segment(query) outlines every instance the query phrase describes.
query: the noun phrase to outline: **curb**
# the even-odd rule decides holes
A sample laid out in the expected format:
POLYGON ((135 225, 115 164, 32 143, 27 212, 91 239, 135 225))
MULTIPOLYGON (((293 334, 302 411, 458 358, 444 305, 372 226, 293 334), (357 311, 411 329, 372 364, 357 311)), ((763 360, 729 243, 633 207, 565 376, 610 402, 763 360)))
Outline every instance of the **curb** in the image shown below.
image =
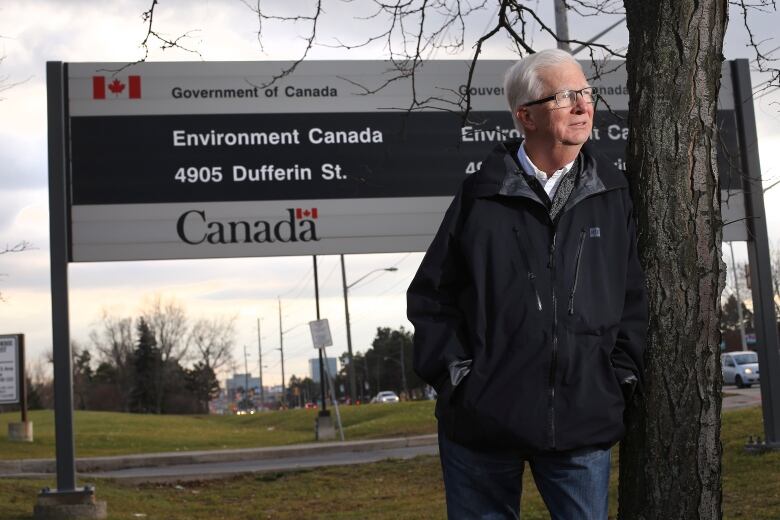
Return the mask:
MULTIPOLYGON (((370 451, 431 445, 437 443, 437 434, 431 434, 411 437, 342 442, 309 443, 286 446, 207 451, 173 452, 101 457, 80 458, 76 460, 76 471, 80 473, 102 472, 136 468, 170 466, 190 464, 255 460, 267 460, 325 454, 370 451)), ((22 459, 9 461, 0 461, 0 477, 24 474, 52 474, 56 472, 56 459, 22 459)))

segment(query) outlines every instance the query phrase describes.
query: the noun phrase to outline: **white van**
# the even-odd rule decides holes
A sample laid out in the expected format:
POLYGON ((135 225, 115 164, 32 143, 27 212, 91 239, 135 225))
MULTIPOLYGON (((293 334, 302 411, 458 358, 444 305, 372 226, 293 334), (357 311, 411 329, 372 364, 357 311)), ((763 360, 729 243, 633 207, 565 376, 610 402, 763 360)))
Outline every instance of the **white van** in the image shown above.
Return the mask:
POLYGON ((728 352, 721 355, 721 362, 724 384, 734 384, 739 388, 748 388, 753 384, 759 382, 759 370, 757 353, 753 351, 736 351, 734 352, 728 352))

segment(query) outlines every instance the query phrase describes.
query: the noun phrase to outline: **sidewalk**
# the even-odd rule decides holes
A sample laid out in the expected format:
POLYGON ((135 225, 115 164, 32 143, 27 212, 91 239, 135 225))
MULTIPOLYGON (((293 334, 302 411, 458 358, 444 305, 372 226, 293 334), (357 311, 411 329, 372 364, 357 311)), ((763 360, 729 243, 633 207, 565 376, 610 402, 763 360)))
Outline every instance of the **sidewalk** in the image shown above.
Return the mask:
MULTIPOLYGON (((141 468, 160 468, 237 462, 245 463, 249 461, 276 461, 290 459, 297 459, 296 467, 302 467, 306 459, 343 454, 387 452, 379 459, 394 457, 390 452, 395 450, 437 445, 437 436, 433 434, 402 438, 393 438, 359 441, 311 443, 273 447, 207 451, 172 452, 103 457, 77 458, 76 463, 76 473, 106 476, 125 470, 141 468)), ((55 459, 0 460, 0 477, 34 477, 49 476, 57 471, 55 459)), ((282 463, 259 465, 272 469, 278 466, 290 466, 282 463)))

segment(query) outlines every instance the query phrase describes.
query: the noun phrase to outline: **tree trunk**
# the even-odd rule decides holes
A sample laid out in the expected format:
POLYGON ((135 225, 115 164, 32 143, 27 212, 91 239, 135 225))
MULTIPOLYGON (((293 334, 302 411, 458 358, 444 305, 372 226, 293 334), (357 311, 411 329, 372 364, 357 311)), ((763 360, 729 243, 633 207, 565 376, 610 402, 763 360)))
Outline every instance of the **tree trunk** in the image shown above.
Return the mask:
POLYGON ((721 376, 719 359, 718 302, 722 287, 720 196, 716 160, 716 110, 722 59, 722 45, 727 19, 728 0, 624 0, 629 31, 628 74, 630 135, 627 153, 628 174, 638 219, 640 257, 647 276, 650 314, 644 383, 628 412, 628 432, 620 448, 620 519, 716 519, 721 517, 721 376))

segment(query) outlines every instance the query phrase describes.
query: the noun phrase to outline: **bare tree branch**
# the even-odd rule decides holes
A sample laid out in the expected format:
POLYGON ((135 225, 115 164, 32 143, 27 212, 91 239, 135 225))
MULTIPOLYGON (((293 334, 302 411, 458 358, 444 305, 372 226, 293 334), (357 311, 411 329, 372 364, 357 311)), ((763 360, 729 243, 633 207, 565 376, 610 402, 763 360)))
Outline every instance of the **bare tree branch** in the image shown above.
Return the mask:
POLYGON ((6 244, 5 247, 0 249, 0 255, 5 254, 22 252, 23 251, 33 249, 32 243, 25 241, 20 241, 13 245, 6 244))
POLYGON ((299 15, 293 16, 287 16, 269 15, 261 9, 260 0, 257 1, 255 6, 251 6, 246 0, 242 0, 244 4, 252 10, 256 15, 258 19, 258 25, 257 38, 262 50, 263 49, 262 38, 265 21, 293 22, 291 23, 305 22, 311 24, 310 32, 304 38, 305 44, 305 49, 298 58, 294 60, 290 66, 284 68, 280 73, 276 75, 268 82, 262 85, 258 85, 259 88, 266 88, 272 85, 279 80, 292 74, 297 68, 307 57, 316 41, 318 24, 323 11, 322 6, 322 0, 317 0, 314 14, 310 16, 299 15))
POLYGON ((761 97, 759 94, 774 88, 780 87, 780 69, 775 65, 778 59, 770 57, 772 53, 780 49, 779 46, 767 52, 761 50, 762 45, 773 40, 771 37, 758 42, 750 26, 749 17, 749 12, 765 13, 778 10, 775 0, 730 0, 729 4, 737 7, 741 10, 743 24, 748 36, 748 43, 745 45, 752 48, 755 54, 755 58, 752 62, 758 72, 769 74, 769 79, 753 87, 753 95, 756 97, 761 97))
MULTIPOLYGON (((25 241, 20 241, 15 244, 11 245, 7 244, 2 248, 0 248, 0 255, 7 254, 23 252, 24 251, 34 249, 33 245, 29 242, 25 241)), ((0 294, 0 302, 4 302, 6 301, 1 291, 0 294)), ((0 276, 8 276, 4 273, 0 273, 0 276)))
MULTIPOLYGON (((0 75, 0 93, 10 89, 26 82, 30 80, 32 76, 28 77, 23 80, 12 82, 10 81, 11 77, 7 75, 0 75)), ((0 55, 0 66, 8 56, 3 55, 0 55)), ((0 40, 6 39, 8 38, 0 34, 0 40)), ((0 97, 0 102, 6 98, 0 97)))
MULTIPOLYGON (((535 31, 558 39, 553 27, 545 23, 532 6, 522 0, 371 0, 371 12, 357 14, 353 20, 381 27, 375 33, 355 41, 348 41, 341 37, 333 37, 324 42, 318 41, 318 29, 325 15, 325 0, 316 0, 312 14, 281 15, 270 12, 260 1, 240 0, 254 13, 258 21, 257 37, 262 51, 264 35, 269 23, 306 24, 310 27, 303 39, 305 44, 298 58, 260 87, 264 88, 293 73, 315 45, 330 48, 350 50, 381 44, 387 54, 390 66, 385 79, 379 85, 366 85, 342 78, 358 88, 361 95, 375 94, 399 80, 408 80, 411 93, 409 104, 404 107, 386 107, 390 110, 404 110, 408 112, 434 109, 461 113, 464 124, 468 122, 471 109, 470 88, 473 82, 476 64, 487 42, 497 35, 505 35, 521 56, 534 52, 532 42, 533 34, 528 34, 530 21, 535 31), (449 89, 454 96, 421 95, 416 80, 416 72, 437 51, 456 53, 468 48, 473 48, 464 94, 449 89), (485 10, 492 5, 497 6, 490 25, 469 44, 467 26, 474 15, 484 17, 485 10)), ((583 16, 623 14, 618 0, 571 0, 566 7, 583 16)), ((588 48, 596 79, 603 73, 607 57, 625 58, 624 53, 607 45, 574 39, 564 41, 588 48)), ((351 0, 332 0, 333 3, 354 4, 351 0)))
POLYGON ((184 39, 189 38, 194 31, 189 31, 174 38, 170 38, 157 31, 154 27, 154 13, 159 0, 153 0, 150 8, 142 14, 142 20, 147 23, 147 32, 145 37, 140 46, 144 49, 144 57, 138 62, 142 62, 148 59, 150 40, 156 40, 160 45, 161 50, 176 48, 190 53, 197 54, 202 60, 202 56, 199 51, 186 47, 180 42, 184 39))
POLYGON ((622 0, 606 0, 594 1, 572 0, 563 0, 566 8, 578 14, 579 16, 586 17, 606 15, 625 15, 625 11, 623 8, 623 4, 622 0))
POLYGON ((202 54, 197 50, 184 45, 183 41, 191 37, 197 30, 188 31, 173 38, 167 36, 157 30, 154 24, 154 20, 155 10, 160 0, 152 0, 150 8, 141 14, 142 21, 147 25, 147 31, 140 45, 144 52, 142 57, 135 61, 127 63, 116 69, 100 69, 115 75, 132 66, 144 62, 148 59, 152 42, 157 42, 160 46, 160 50, 177 49, 197 55, 201 59, 203 59, 202 54))

